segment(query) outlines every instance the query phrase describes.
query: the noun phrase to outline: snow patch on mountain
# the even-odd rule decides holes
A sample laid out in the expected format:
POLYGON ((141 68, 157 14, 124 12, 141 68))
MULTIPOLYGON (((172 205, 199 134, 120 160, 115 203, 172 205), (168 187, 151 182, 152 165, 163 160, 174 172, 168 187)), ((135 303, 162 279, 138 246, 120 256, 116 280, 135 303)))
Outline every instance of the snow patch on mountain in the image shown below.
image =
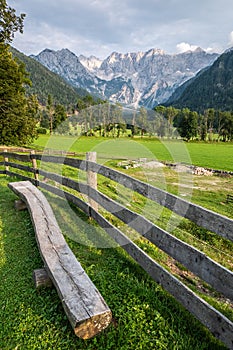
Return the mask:
POLYGON ((106 98, 113 102, 119 102, 125 105, 130 105, 135 107, 142 105, 152 109, 157 104, 165 102, 180 85, 194 76, 202 69, 212 64, 219 55, 214 53, 209 53, 199 48, 193 51, 188 51, 177 54, 167 54, 162 50, 153 48, 145 52, 120 53, 116 52, 111 53, 106 59, 102 60, 94 56, 86 57, 83 54, 78 57, 67 49, 56 51, 45 49, 36 56, 31 56, 52 71, 60 75, 73 85, 85 89, 91 93, 97 94, 101 97, 106 98))

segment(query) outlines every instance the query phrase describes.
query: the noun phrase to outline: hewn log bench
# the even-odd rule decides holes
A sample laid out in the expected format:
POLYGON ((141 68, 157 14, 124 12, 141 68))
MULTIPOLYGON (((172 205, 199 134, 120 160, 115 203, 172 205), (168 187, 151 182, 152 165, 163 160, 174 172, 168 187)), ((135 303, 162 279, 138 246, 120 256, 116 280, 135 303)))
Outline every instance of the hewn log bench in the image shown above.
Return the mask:
MULTIPOLYGON (((83 339, 87 339, 92 337, 103 330, 110 324, 112 317, 111 312, 105 301, 80 264, 67 244, 61 232, 51 207, 43 193, 29 181, 8 183, 9 188, 17 194, 26 205, 30 213, 35 232, 37 242, 41 256, 44 262, 46 272, 56 288, 64 309, 76 335, 83 339)), ((19 209, 23 209, 18 200, 18 205, 19 209)))

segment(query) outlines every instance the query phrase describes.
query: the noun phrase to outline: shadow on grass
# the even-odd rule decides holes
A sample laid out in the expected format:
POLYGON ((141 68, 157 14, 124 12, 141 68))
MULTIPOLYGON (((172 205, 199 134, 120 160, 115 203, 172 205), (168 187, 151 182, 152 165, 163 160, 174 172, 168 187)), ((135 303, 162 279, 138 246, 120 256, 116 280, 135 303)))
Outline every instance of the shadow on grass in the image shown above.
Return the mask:
POLYGON ((111 243, 105 233, 96 225, 88 220, 84 214, 75 208, 67 211, 63 199, 47 194, 50 203, 53 208, 59 224, 66 237, 68 243, 88 274, 102 294, 113 313, 113 323, 102 333, 96 337, 87 341, 83 341, 74 335, 65 315, 55 289, 43 289, 39 292, 34 289, 32 278, 32 270, 42 267, 42 262, 38 251, 30 218, 28 211, 16 212, 14 208, 14 201, 16 197, 7 187, 8 182, 18 180, 1 176, 0 181, 0 275, 0 317, 2 321, 0 327, 0 349, 4 350, 23 349, 57 349, 99 350, 172 349, 199 349, 226 349, 219 343, 186 311, 182 308, 135 263, 120 247, 108 248, 96 248, 97 244, 107 244, 111 243))

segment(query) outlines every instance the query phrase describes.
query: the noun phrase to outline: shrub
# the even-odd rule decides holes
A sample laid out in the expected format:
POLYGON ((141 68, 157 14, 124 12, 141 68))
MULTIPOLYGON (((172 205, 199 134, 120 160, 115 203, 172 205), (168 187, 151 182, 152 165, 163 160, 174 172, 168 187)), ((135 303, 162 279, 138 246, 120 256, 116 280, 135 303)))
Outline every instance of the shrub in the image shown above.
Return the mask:
POLYGON ((42 127, 41 127, 37 128, 38 135, 39 134, 47 134, 47 129, 42 127))

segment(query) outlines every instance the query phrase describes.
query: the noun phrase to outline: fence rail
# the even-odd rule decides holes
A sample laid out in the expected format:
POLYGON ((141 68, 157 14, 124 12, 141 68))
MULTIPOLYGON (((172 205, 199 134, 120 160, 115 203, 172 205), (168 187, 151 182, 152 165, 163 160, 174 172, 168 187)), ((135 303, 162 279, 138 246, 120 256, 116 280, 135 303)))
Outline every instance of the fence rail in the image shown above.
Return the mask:
POLYGON ((42 188, 68 200, 74 204, 95 220, 110 236, 125 249, 142 268, 158 283, 172 295, 190 312, 198 319, 218 338, 230 348, 233 349, 233 323, 226 317, 198 296, 168 271, 156 262, 123 233, 103 216, 93 204, 91 200, 112 214, 182 264, 189 270, 208 283, 217 291, 233 301, 233 272, 216 262, 201 251, 182 241, 159 227, 141 215, 128 209, 99 191, 93 183, 85 184, 52 172, 37 167, 36 161, 54 164, 63 164, 73 168, 102 175, 120 184, 169 209, 179 215, 233 242, 233 220, 184 200, 176 196, 119 172, 97 163, 81 159, 58 156, 31 154, 30 155, 2 152, 0 155, 5 159, 0 164, 6 168, 0 172, 7 175, 19 177, 24 180, 28 180, 42 188), (68 189, 74 190, 89 197, 89 204, 75 195, 70 193, 68 189), (49 179, 60 186, 55 186, 45 181, 49 179), (31 163, 24 165, 15 161, 31 163), (18 172, 13 172, 10 168, 17 169, 18 172))

